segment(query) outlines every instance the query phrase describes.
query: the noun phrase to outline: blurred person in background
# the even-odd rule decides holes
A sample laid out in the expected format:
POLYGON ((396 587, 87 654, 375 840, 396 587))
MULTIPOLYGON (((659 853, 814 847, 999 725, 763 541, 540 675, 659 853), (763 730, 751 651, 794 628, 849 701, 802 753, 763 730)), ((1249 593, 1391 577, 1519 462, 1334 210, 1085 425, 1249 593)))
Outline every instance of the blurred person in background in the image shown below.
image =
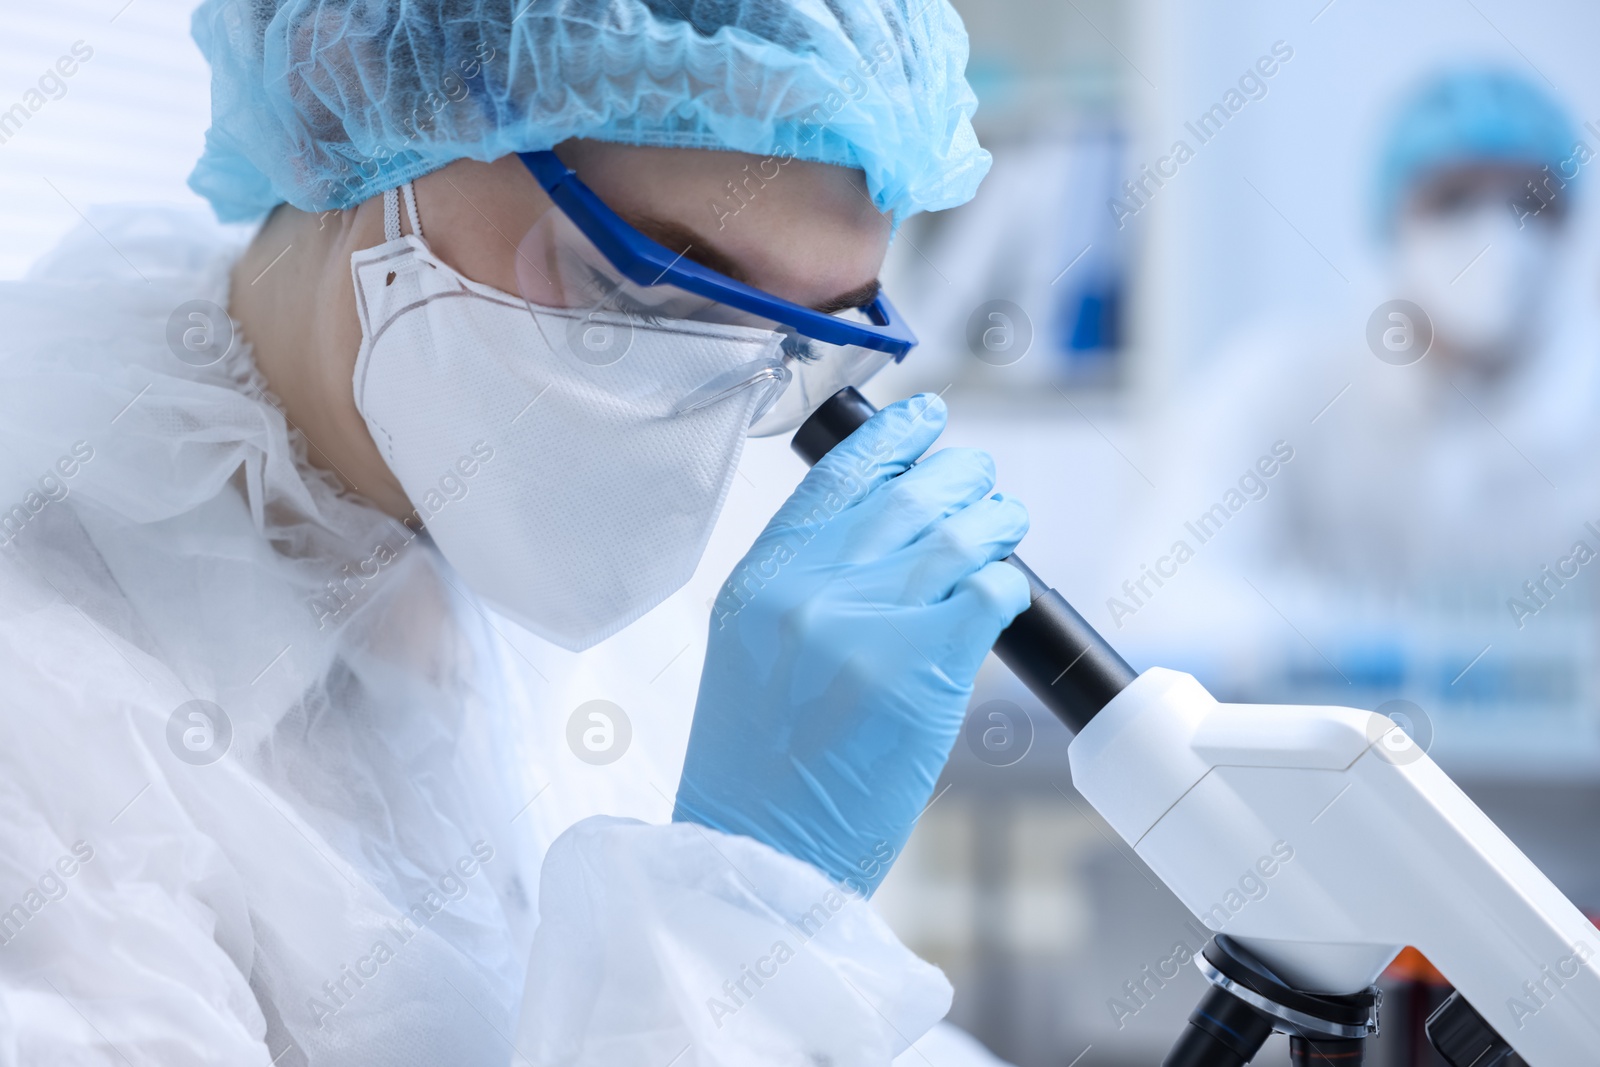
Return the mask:
MULTIPOLYGON (((1168 422, 1165 523, 1178 541, 1158 545, 1156 535, 1126 567, 1134 577, 1107 602, 1115 623, 1177 645, 1198 641, 1184 605, 1231 605, 1236 624, 1228 643, 1312 653, 1282 620, 1336 637, 1311 635, 1341 684, 1380 659, 1383 684, 1397 684, 1394 649, 1372 652, 1411 609, 1459 614, 1469 599, 1496 634, 1526 627, 1529 615, 1510 601, 1526 599, 1535 614, 1577 574, 1575 541, 1600 553, 1600 539, 1583 524, 1600 518, 1595 482, 1600 377, 1589 292, 1568 276, 1572 206, 1596 147, 1579 136, 1560 104, 1526 78, 1494 67, 1461 67, 1431 75, 1398 103, 1377 160, 1371 218, 1384 269, 1383 290, 1325 330, 1258 322, 1211 364, 1168 422), (1568 576, 1529 593, 1524 581, 1542 582, 1547 564, 1568 576), (1187 571, 1188 592, 1174 595, 1157 584, 1187 571), (1367 651, 1344 656, 1332 646, 1346 641, 1367 651)), ((1277 655, 1251 654, 1257 683, 1277 655)), ((1473 634, 1453 673, 1486 641, 1473 634)))

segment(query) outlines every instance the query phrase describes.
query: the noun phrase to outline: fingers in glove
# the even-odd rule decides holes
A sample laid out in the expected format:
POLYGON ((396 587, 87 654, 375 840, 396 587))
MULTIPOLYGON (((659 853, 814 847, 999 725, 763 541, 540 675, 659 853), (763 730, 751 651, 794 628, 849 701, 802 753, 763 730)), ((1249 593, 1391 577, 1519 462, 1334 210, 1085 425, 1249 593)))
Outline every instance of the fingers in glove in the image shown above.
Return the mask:
POLYGON ((876 489, 912 466, 942 432, 948 413, 942 399, 933 394, 920 394, 886 406, 821 458, 809 472, 769 525, 769 529, 802 525, 821 513, 828 518, 863 501, 876 489))
POLYGON ((859 561, 875 560, 913 543, 935 523, 987 497, 993 489, 996 470, 989 454, 972 448, 948 448, 932 454, 905 473, 878 488, 859 505, 853 519, 844 556, 859 561))
POLYGON ((985 565, 961 580, 946 600, 927 609, 940 617, 937 624, 948 628, 949 636, 945 661, 941 665, 952 681, 962 685, 970 685, 989 650, 1012 620, 1029 606, 1031 593, 1027 580, 1020 570, 1006 562, 996 561, 985 565))
POLYGON ((907 575, 903 602, 913 604, 931 604, 947 599, 959 583, 988 564, 1003 559, 1012 553, 1029 528, 1029 513, 1018 499, 995 492, 933 522, 914 541, 895 554, 903 560, 907 575))

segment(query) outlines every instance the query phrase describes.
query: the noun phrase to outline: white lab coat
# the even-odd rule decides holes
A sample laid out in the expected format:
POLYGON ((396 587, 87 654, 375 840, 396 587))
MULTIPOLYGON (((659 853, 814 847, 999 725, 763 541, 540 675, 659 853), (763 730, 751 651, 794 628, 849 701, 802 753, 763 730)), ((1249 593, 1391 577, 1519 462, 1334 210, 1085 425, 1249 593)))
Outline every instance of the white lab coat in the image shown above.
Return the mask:
POLYGON ((1253 461, 1283 440, 1295 453, 1271 488, 1274 499, 1230 550, 1239 558, 1311 568, 1338 582, 1431 583, 1448 574, 1521 566, 1569 543, 1596 502, 1594 446, 1600 442, 1600 351, 1579 320, 1518 361, 1499 382, 1485 384, 1431 356, 1409 367, 1385 364, 1360 345, 1351 321, 1320 334, 1263 327, 1244 337, 1204 372, 1204 384, 1191 395, 1187 440, 1167 450, 1188 466, 1175 480, 1189 495, 1191 511, 1224 492, 1253 461))
MULTIPOLYGON (((168 347, 169 316, 187 300, 227 304, 227 270, 241 247, 197 213, 132 209, 98 212, 22 280, 0 291, 0 575, 0 1064, 611 1064, 886 1063, 945 1014, 951 993, 942 975, 902 947, 868 905, 844 900, 817 870, 750 840, 666 823, 692 704, 694 664, 661 678, 658 663, 555 655, 540 670, 431 549, 307 464, 305 442, 274 406, 241 338, 218 364, 192 368, 168 347), (580 762, 566 745, 567 717, 580 699, 630 691, 634 752, 604 768, 580 762), (586 689, 608 671, 616 684, 604 695, 586 689), (339 611, 328 616, 330 581, 342 587, 339 611), (656 825, 611 816, 653 814, 656 825)), ((659 634, 703 630, 704 614, 682 602, 659 634)))
MULTIPOLYGON (((1559 562, 1581 537, 1600 550, 1600 491, 1600 355, 1588 308, 1561 308, 1541 345, 1491 388, 1430 356, 1408 367, 1383 363, 1362 345, 1363 313, 1353 308, 1317 327, 1264 321, 1234 340, 1157 420, 1160 463, 1150 467, 1159 490, 1113 573, 1137 582, 1160 562, 1167 578, 1107 592, 1130 609, 1118 619, 1142 655, 1178 659, 1248 693, 1287 656, 1321 665, 1340 658, 1339 646, 1452 642, 1462 646, 1438 653, 1446 683, 1489 643, 1501 657, 1551 635, 1529 635, 1507 607, 1542 566, 1559 562), (1162 561, 1181 540, 1194 554, 1180 565, 1162 561)), ((1559 597, 1562 610, 1579 606, 1593 584, 1580 582, 1559 597)))

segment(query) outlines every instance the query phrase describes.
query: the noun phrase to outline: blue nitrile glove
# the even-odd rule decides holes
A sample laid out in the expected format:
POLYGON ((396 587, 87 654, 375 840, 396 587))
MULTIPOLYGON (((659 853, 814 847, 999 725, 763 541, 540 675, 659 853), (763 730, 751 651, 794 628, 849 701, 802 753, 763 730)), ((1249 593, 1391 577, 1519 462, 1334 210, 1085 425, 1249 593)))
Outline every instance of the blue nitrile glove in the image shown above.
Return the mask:
POLYGON ((977 670, 1000 633, 1029 603, 1029 587, 1022 573, 1003 561, 1029 527, 1026 509, 1015 500, 993 492, 994 468, 986 452, 947 448, 912 466, 945 426, 946 409, 937 396, 921 395, 882 410, 816 464, 738 565, 713 606, 708 652, 673 818, 756 839, 815 866, 859 893, 875 890, 924 808, 961 727, 977 670))

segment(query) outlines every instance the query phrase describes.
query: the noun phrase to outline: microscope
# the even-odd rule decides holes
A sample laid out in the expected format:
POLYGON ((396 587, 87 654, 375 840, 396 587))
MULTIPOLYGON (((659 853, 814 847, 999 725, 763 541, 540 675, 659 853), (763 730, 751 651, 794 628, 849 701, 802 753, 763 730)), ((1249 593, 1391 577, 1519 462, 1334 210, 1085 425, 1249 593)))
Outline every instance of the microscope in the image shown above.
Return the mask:
MULTIPOLYGON (((1157 667, 1137 674, 1063 598, 1013 555, 1033 590, 1031 604, 1001 635, 993 651, 1075 735, 1068 752, 1074 787, 1215 936, 1193 960, 1210 984, 1162 1067, 1244 1067, 1273 1032, 1286 1033, 1295 1067, 1361 1067, 1367 1037, 1378 1033, 1380 994, 1374 981, 1405 946, 1414 946, 1454 985, 1454 993, 1427 1021, 1428 1038, 1451 1067, 1573 1067, 1600 1063, 1600 933, 1395 722, 1375 713, 1340 707, 1227 704, 1217 701, 1190 675, 1157 667)), ((812 465, 877 410, 858 392, 847 387, 822 405, 795 433, 792 448, 812 465)))

